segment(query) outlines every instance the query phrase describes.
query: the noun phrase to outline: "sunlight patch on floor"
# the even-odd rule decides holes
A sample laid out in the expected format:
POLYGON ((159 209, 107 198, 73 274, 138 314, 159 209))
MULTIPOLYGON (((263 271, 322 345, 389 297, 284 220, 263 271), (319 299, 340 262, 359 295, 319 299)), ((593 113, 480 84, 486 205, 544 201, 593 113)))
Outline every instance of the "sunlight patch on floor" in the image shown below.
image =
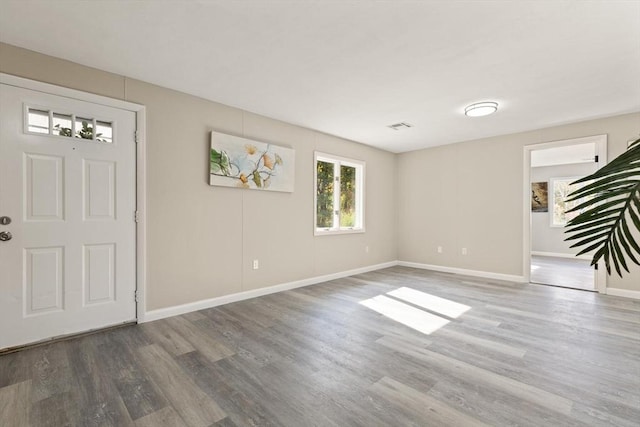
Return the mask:
POLYGON ((375 297, 362 301, 359 303, 389 318, 413 329, 428 335, 449 323, 449 321, 443 318, 389 297, 383 295, 379 295, 375 297))
POLYGON ((472 307, 439 297, 420 291, 405 287, 403 287, 387 293, 389 295, 436 313, 452 318, 457 318, 465 312, 469 310, 472 307))
POLYGON ((402 287, 389 292, 385 295, 381 295, 358 302, 361 304, 389 318, 413 329, 428 335, 447 325, 451 321, 441 316, 456 319, 472 307, 407 287, 402 287))

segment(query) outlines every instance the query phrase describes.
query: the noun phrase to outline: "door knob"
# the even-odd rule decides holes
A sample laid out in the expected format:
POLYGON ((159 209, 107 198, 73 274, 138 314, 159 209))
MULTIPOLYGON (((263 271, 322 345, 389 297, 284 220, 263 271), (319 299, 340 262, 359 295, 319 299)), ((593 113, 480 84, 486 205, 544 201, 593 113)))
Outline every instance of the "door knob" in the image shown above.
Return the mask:
POLYGON ((0 241, 8 241, 12 239, 12 236, 10 232, 6 232, 2 231, 4 232, 0 232, 0 241))

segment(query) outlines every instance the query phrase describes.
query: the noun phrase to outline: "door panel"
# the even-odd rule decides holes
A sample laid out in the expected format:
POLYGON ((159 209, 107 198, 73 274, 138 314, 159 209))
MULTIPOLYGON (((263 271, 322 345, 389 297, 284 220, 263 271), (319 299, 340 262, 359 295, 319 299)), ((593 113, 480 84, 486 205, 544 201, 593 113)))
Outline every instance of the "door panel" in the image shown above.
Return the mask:
POLYGON ((135 320, 136 257, 135 226, 135 144, 134 137, 136 117, 133 112, 7 85, 0 83, 0 216, 12 217, 12 224, 0 225, 0 231, 10 232, 14 238, 0 243, 0 349, 21 345, 61 335, 80 332, 135 320), (29 126, 29 110, 37 125, 29 126), (98 132, 108 133, 104 138, 98 132))
POLYGON ((30 248, 24 250, 25 256, 25 269, 24 273, 26 300, 26 307, 25 314, 30 315, 63 310, 63 296, 64 292, 63 285, 64 247, 51 247, 49 248, 30 248))
POLYGON ((64 220, 63 214, 64 202, 64 182, 63 178, 64 164, 64 157, 43 155, 24 153, 24 196, 26 201, 25 212, 25 221, 48 221, 46 220, 60 221, 64 220))
POLYGON ((116 197, 115 190, 115 162, 109 161, 83 160, 84 167, 83 184, 84 190, 83 192, 84 220, 115 220, 115 209, 114 209, 116 197))
POLYGON ((108 244, 84 245, 84 267, 83 288, 85 305, 110 301, 114 301, 115 291, 115 244, 111 243, 108 244))

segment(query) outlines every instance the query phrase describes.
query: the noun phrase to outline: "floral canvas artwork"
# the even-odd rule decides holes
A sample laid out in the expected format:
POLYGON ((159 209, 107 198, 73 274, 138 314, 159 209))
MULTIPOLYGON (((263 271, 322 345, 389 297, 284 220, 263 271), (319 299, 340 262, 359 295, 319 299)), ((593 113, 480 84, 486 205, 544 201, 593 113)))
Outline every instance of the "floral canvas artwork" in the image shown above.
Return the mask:
POLYGON ((211 132, 210 162, 210 185, 283 192, 293 192, 294 186, 294 173, 295 153, 293 149, 216 132, 211 132))

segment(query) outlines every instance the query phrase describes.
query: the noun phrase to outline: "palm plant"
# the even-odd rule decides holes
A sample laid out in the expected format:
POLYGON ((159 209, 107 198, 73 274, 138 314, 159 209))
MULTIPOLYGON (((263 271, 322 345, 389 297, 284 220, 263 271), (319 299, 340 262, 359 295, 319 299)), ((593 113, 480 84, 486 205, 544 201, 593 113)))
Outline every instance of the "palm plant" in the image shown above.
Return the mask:
POLYGON ((569 233, 568 241, 576 241, 571 247, 584 247, 576 256, 595 250, 591 265, 595 265, 603 257, 608 274, 611 274, 611 264, 622 278, 622 269, 629 272, 628 261, 640 265, 640 247, 633 233, 640 233, 640 137, 630 145, 628 150, 600 169, 593 174, 576 181, 572 184, 585 184, 581 188, 569 194, 567 201, 585 200, 567 212, 581 212, 576 217, 567 222, 565 233, 569 233))

